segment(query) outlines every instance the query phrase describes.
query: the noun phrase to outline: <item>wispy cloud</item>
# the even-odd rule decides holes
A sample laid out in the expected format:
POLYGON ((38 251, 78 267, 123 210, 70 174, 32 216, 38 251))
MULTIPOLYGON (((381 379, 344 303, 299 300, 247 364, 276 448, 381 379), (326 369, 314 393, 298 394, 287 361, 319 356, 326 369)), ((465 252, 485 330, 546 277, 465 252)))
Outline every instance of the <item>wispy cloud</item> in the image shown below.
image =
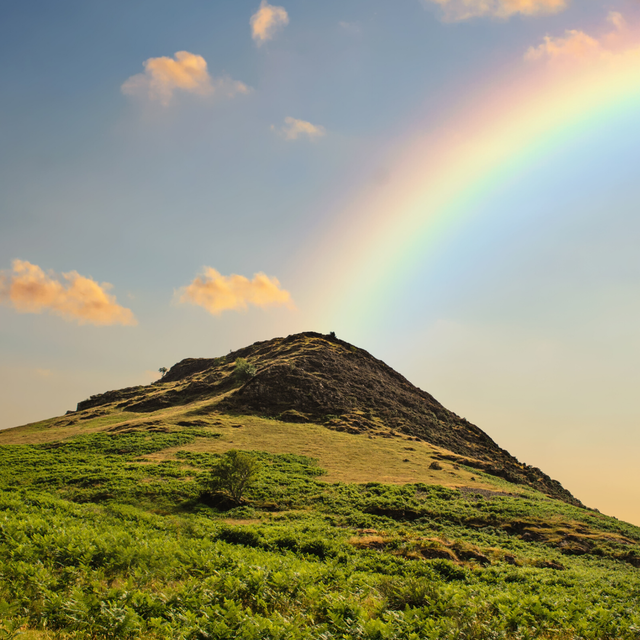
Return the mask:
POLYGON ((441 6, 444 12, 444 19, 448 21, 459 21, 484 16, 501 18, 505 19, 517 14, 528 16, 535 16, 552 14, 560 12, 567 8, 569 0, 424 0, 426 1, 435 2, 441 6))
POLYGON ((289 18, 287 12, 283 7, 270 5, 266 0, 262 0, 259 8, 256 13, 251 16, 250 21, 253 40, 260 46, 267 41, 272 39, 278 31, 289 23, 289 18))
POLYGON ((285 117, 284 124, 281 128, 277 128, 272 124, 272 130, 276 131, 287 140, 295 140, 301 136, 305 136, 313 140, 315 140, 326 135, 326 130, 321 126, 313 124, 307 121, 296 119, 292 117, 285 117))
POLYGON ((343 31, 353 35, 359 35, 362 33, 362 29, 360 25, 354 22, 339 21, 338 25, 343 31))
POLYGON ((20 313, 39 313, 47 311, 71 321, 76 321, 80 324, 109 325, 136 325, 137 321, 131 311, 117 304, 115 296, 106 293, 112 286, 107 283, 99 284, 92 279, 79 275, 75 270, 59 276, 51 271, 46 273, 38 266, 22 260, 13 260, 12 270, 0 272, 0 301, 11 306, 20 313))
POLYGON ((623 16, 617 12, 610 12, 607 17, 607 21, 615 28, 599 37, 591 36, 580 30, 566 30, 562 37, 545 36, 542 43, 535 47, 530 47, 524 55, 525 60, 530 61, 546 60, 551 61, 579 61, 597 58, 606 58, 623 51, 629 46, 637 46, 637 43, 630 42, 627 24, 623 16))
POLYGON ((282 305, 292 308, 293 304, 290 293, 282 288, 278 280, 261 272, 254 275, 252 280, 240 275, 223 276, 216 270, 210 267, 204 267, 202 275, 198 276, 187 286, 175 293, 179 302, 192 304, 201 306, 212 314, 217 315, 228 310, 244 310, 250 305, 261 307, 282 305))
POLYGON ((624 17, 618 12, 612 11, 608 13, 607 19, 615 28, 619 32, 623 32, 627 30, 627 23, 624 17))
POLYGON ((146 98, 153 101, 158 101, 165 106, 170 103, 175 91, 180 91, 205 96, 216 93, 230 98, 239 93, 247 93, 251 90, 243 83, 227 77, 213 78, 209 75, 205 59, 201 56, 185 51, 177 51, 174 58, 164 57, 151 58, 142 63, 146 71, 131 77, 124 82, 121 87, 122 92, 127 95, 146 98))

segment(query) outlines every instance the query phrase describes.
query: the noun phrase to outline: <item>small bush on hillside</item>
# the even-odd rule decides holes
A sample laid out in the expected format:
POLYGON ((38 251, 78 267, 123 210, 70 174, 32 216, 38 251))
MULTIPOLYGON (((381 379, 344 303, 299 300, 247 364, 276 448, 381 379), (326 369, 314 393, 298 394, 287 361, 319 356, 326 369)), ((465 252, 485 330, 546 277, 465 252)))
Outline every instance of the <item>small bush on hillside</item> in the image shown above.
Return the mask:
POLYGON ((208 483, 208 489, 215 492, 221 492, 225 494, 236 504, 240 504, 247 489, 255 479, 260 470, 261 465, 255 457, 245 452, 234 450, 229 450, 216 462, 211 471, 208 483))
POLYGON ((232 544, 239 544, 245 546, 256 548, 259 548, 264 542, 263 537, 253 528, 244 526, 242 527, 225 527, 220 529, 216 534, 216 538, 232 544))
POLYGON ((238 358, 235 362, 234 376, 241 381, 246 381, 252 378, 256 373, 256 369, 254 365, 250 363, 244 358, 238 358))

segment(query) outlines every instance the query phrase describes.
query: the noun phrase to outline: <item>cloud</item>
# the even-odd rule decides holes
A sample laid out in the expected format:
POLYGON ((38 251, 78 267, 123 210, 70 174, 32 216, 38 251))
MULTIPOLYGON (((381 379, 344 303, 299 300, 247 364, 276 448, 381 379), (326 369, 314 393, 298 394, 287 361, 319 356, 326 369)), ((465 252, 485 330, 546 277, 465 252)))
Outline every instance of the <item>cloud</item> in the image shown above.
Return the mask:
POLYGON ((252 37, 259 47, 265 42, 272 39, 278 31, 289 23, 289 17, 284 7, 271 5, 265 0, 261 0, 260 6, 257 12, 251 16, 250 22, 252 30, 252 37))
POLYGON ((443 8, 445 21, 458 21, 476 17, 485 16, 503 18, 508 18, 516 14, 528 16, 548 15, 560 12, 567 8, 569 0, 429 0, 438 4, 443 8))
POLYGON ((124 94, 136 97, 145 97, 151 100, 156 100, 165 106, 169 104, 176 90, 204 96, 216 93, 231 97, 239 93, 247 93, 251 90, 243 83, 227 77, 213 78, 209 75, 206 62, 203 57, 184 51, 177 51, 174 59, 167 57, 150 58, 143 63, 145 69, 144 73, 137 74, 129 78, 122 84, 121 89, 124 94))
POLYGON ((346 32, 353 35, 359 35, 362 33, 362 29, 358 23, 352 22, 340 21, 338 24, 339 27, 346 32))
POLYGON ((312 141, 327 134, 324 127, 305 121, 296 119, 292 117, 286 117, 284 121, 285 123, 280 129, 276 129, 275 125, 272 125, 272 130, 277 130, 286 140, 294 140, 301 136, 308 136, 312 141))
POLYGON ((249 304, 261 307, 283 305, 292 308, 293 304, 290 293, 282 289, 279 282, 276 278, 271 278, 261 272, 254 275, 253 280, 234 274, 225 277, 211 267, 204 267, 202 275, 198 276, 187 286, 177 292, 179 302, 192 304, 201 306, 212 314, 217 315, 226 310, 245 310, 249 304))
POLYGON ((600 50, 600 43, 595 39, 581 31, 575 30, 566 30, 564 37, 555 38, 550 36, 545 36, 543 43, 536 47, 530 47, 525 54, 525 60, 532 61, 538 60, 544 58, 549 58, 568 57, 580 59, 597 54, 600 50))
POLYGON ((13 260, 12 270, 0 272, 0 301, 11 306, 20 313, 40 313, 45 310, 71 321, 75 320, 80 324, 109 325, 119 324, 126 325, 136 325, 137 321, 131 311, 117 304, 115 297, 106 292, 112 286, 107 283, 99 284, 90 278, 83 277, 74 271, 63 273, 61 278, 52 272, 46 273, 38 266, 22 260, 13 260))
POLYGON ((608 14, 607 19, 608 21, 613 24, 617 31, 623 32, 622 31, 626 30, 627 26, 626 20, 624 18, 619 12, 612 11, 608 14))
POLYGON ((524 55, 526 61, 536 61, 545 59, 549 61, 570 60, 584 60, 609 57, 618 52, 624 51, 626 45, 631 43, 627 42, 628 31, 626 22, 623 16, 617 12, 610 12, 606 19, 614 26, 614 30, 598 38, 591 36, 580 30, 566 30, 563 37, 544 36, 542 43, 536 47, 530 47, 524 55))

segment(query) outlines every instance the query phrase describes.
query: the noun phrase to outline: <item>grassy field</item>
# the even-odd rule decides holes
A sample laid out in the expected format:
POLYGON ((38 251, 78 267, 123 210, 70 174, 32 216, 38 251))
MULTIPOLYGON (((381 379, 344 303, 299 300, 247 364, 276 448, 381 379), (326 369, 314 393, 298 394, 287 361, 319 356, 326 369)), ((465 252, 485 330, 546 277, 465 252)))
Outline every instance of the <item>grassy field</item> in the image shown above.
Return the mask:
POLYGON ((512 484, 458 464, 440 461, 441 470, 428 468, 442 451, 405 436, 346 434, 317 425, 207 412, 204 403, 142 414, 89 410, 0 433, 0 638, 355 639, 635 639, 640 636, 640 529, 599 513, 560 502, 524 486, 512 484), (205 490, 212 466, 230 448, 249 451, 262 466, 242 505, 234 506, 205 490))
POLYGON ((436 454, 442 450, 427 443, 399 434, 395 436, 340 433, 319 425, 290 423, 250 416, 231 416, 220 414, 203 419, 200 413, 205 403, 196 403, 187 409, 183 407, 167 409, 149 414, 140 414, 118 411, 86 420, 64 417, 0 432, 0 445, 35 444, 55 441, 103 431, 110 433, 121 433, 133 430, 165 429, 183 432, 180 422, 197 422, 198 434, 217 433, 219 438, 198 438, 187 445, 163 450, 148 457, 155 461, 172 459, 178 449, 201 452, 220 453, 232 448, 253 449, 274 453, 292 453, 318 459, 321 466, 327 470, 326 480, 330 482, 363 482, 376 481, 394 483, 423 482, 453 487, 473 483, 480 488, 492 489, 499 485, 493 478, 485 477, 445 461, 441 462, 442 470, 428 469, 436 454))

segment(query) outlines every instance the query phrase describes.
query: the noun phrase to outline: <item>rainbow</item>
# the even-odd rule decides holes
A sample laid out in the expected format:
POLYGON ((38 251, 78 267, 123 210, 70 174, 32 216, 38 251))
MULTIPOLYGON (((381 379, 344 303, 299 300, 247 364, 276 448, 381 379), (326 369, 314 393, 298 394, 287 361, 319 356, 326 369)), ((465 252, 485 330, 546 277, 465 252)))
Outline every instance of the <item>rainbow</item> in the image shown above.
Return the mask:
POLYGON ((465 97, 464 103, 475 105, 450 117, 438 130, 415 139, 415 132, 428 130, 432 123, 418 123, 407 136, 411 139, 390 155, 401 158, 394 163, 392 183, 383 189, 365 188, 334 220, 329 232, 313 248, 319 283, 314 289, 314 297, 322 307, 317 314, 331 324, 340 317, 379 314, 383 312, 385 293, 393 293, 413 270, 427 266, 431 257, 437 255, 476 210, 503 186, 531 167, 542 163, 559 149, 603 126, 628 119, 629 114, 638 114, 636 132, 640 133, 640 48, 606 56, 579 66, 558 66, 529 63, 518 79, 505 82, 501 91, 465 97))

